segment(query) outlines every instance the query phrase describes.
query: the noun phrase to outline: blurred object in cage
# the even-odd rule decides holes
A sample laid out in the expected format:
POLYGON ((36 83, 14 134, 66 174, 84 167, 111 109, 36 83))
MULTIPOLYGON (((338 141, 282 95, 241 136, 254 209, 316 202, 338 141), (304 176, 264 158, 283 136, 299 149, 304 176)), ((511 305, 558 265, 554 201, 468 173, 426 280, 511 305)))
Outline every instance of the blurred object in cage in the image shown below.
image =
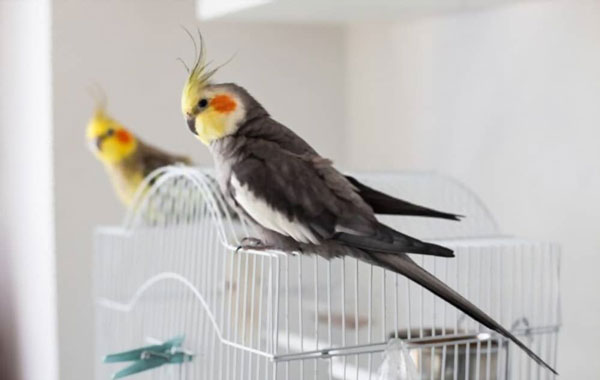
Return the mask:
MULTIPOLYGON (((408 350, 414 362, 418 367, 423 368, 422 377, 445 380, 462 379, 485 379, 496 380, 500 371, 498 366, 501 361, 506 359, 508 345, 505 339, 495 341, 489 333, 478 333, 470 334, 460 330, 454 331, 450 329, 443 330, 439 328, 435 329, 425 328, 422 335, 426 338, 421 339, 417 338, 412 340, 408 350), (423 365, 423 363, 431 363, 431 365, 423 365)), ((420 331, 414 329, 410 332, 403 330, 389 334, 392 342, 397 339, 404 340, 411 336, 416 337, 420 336, 420 331)))
POLYGON ((182 364, 190 361, 194 358, 192 353, 181 348, 185 336, 179 336, 172 339, 136 349, 108 355, 104 357, 104 363, 110 363, 133 362, 131 365, 115 373, 112 377, 114 379, 124 378, 168 364, 182 364))
POLYGON ((419 380, 416 367, 405 343, 400 339, 393 338, 389 342, 385 352, 383 362, 379 368, 377 380, 419 380))

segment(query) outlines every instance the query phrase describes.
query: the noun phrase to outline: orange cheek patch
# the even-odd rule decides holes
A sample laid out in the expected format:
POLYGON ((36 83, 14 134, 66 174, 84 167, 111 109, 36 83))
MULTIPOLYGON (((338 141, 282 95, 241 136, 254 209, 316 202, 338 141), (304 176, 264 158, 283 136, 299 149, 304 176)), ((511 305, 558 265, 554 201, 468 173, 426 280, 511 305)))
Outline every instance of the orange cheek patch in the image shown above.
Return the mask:
POLYGON ((124 130, 118 130, 115 135, 119 142, 123 143, 124 144, 130 143, 133 139, 132 135, 128 132, 124 130))
POLYGON ((216 95, 211 101, 211 106, 217 111, 223 113, 227 113, 231 112, 235 110, 237 106, 236 102, 228 95, 216 95))

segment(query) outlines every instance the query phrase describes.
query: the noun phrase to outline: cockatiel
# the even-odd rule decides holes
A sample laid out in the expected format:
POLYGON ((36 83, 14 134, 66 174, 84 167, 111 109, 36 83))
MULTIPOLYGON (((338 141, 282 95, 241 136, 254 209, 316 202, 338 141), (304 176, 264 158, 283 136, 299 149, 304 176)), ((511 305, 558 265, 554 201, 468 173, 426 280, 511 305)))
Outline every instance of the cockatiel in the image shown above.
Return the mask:
POLYGON ((88 124, 86 134, 89 145, 95 155, 104 165, 119 198, 126 206, 130 205, 139 186, 145 177, 153 171, 161 167, 178 163, 191 164, 191 160, 184 156, 172 155, 145 143, 138 138, 117 121, 107 114, 104 106, 99 105, 88 124))
POLYGON ((465 298, 414 262, 406 253, 413 253, 451 257, 453 253, 450 249, 417 240, 380 223, 375 217, 375 213, 387 213, 404 215, 418 215, 457 219, 456 215, 444 213, 420 207, 386 195, 363 185, 354 178, 346 177, 334 168, 331 161, 322 157, 302 139, 289 129, 271 118, 266 110, 244 88, 232 83, 216 84, 208 82, 215 70, 206 69, 202 48, 183 88, 181 103, 183 115, 190 130, 212 153, 221 190, 235 208, 258 227, 260 238, 247 238, 242 247, 256 249, 273 249, 319 255, 328 259, 341 256, 350 256, 406 276, 456 307, 480 323, 512 340, 537 362, 556 374, 553 369, 509 331, 465 298))

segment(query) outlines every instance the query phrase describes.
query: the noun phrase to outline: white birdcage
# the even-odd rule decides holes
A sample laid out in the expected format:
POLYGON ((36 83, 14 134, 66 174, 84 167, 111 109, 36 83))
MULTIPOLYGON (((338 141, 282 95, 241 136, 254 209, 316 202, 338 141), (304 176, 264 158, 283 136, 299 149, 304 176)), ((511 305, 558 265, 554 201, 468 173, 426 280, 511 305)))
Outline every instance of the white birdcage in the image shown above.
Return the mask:
MULTIPOLYGON (((184 334, 183 348, 195 355, 190 363, 164 366, 135 376, 140 379, 239 379, 243 380, 358 379, 380 379, 378 372, 390 337, 402 339, 415 366, 418 379, 545 379, 554 377, 506 339, 486 329, 428 291, 397 274, 348 258, 327 261, 317 256, 288 254, 274 251, 236 251, 241 238, 254 235, 252 229, 230 211, 208 171, 184 167, 170 167, 159 170, 146 180, 149 186, 138 194, 136 203, 121 226, 98 228, 95 235, 96 333, 98 362, 96 380, 108 379, 120 366, 100 363, 102 355, 139 347, 153 339, 164 340, 184 334)), ((556 365, 557 337, 560 324, 559 283, 559 248, 553 244, 502 236, 489 212, 473 194, 455 181, 435 174, 356 174, 363 182, 388 193, 420 204, 468 216, 461 222, 412 217, 381 217, 386 223, 406 233, 453 248, 457 257, 451 259, 413 255, 416 261, 499 321, 549 363, 556 365)))

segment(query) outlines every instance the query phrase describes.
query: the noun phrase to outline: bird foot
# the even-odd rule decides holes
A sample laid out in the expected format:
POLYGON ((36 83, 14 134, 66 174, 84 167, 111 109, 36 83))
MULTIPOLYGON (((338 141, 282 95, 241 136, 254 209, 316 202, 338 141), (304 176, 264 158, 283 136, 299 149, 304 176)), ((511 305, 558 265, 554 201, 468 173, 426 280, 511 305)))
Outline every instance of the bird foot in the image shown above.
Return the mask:
POLYGON ((241 240, 240 244, 236 249, 235 253, 239 253, 237 252, 242 249, 245 250, 254 250, 261 251, 273 248, 269 245, 267 245, 261 240, 256 238, 250 237, 246 237, 241 240))

